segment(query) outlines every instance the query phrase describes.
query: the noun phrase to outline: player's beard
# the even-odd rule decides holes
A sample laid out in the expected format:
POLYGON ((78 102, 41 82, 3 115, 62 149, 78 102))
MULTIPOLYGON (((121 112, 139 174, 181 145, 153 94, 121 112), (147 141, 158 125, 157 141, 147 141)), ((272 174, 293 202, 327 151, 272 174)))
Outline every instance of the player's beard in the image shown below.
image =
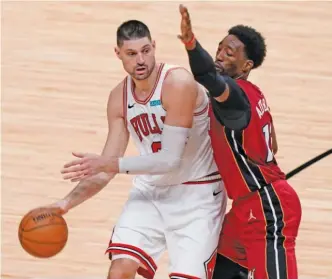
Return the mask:
POLYGON ((148 78, 151 74, 152 73, 155 66, 155 62, 154 60, 150 67, 147 65, 140 66, 136 66, 133 72, 132 77, 137 80, 144 80, 148 78), (139 71, 142 70, 141 72, 139 71))

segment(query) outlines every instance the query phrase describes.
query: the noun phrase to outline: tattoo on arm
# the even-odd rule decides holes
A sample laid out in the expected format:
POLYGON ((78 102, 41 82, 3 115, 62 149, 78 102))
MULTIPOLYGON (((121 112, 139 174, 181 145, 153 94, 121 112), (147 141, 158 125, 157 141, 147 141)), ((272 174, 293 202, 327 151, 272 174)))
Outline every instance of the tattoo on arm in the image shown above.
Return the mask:
POLYGON ((81 181, 65 198, 64 200, 68 202, 68 207, 70 208, 75 207, 96 194, 104 188, 108 183, 114 175, 110 176, 110 175, 103 173, 101 173, 94 176, 81 181))

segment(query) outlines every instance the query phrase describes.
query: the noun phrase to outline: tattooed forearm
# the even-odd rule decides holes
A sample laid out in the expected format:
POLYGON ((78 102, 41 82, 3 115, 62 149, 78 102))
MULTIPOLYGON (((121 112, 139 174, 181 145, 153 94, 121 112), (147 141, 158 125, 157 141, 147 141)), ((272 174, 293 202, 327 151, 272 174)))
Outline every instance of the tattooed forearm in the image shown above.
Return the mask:
POLYGON ((64 199, 66 203, 67 210, 68 210, 80 204, 86 200, 90 198, 96 194, 104 188, 114 176, 115 175, 111 175, 103 173, 99 173, 99 174, 81 181, 64 199))

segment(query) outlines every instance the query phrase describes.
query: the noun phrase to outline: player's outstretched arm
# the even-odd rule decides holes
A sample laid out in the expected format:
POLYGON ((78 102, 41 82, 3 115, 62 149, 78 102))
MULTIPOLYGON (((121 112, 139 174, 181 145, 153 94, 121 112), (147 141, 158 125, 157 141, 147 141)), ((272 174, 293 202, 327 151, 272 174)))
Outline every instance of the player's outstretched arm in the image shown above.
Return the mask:
MULTIPOLYGON (((95 163, 99 165, 109 157, 119 157, 123 156, 127 147, 129 138, 129 134, 124 122, 123 114, 122 89, 121 84, 111 92, 108 102, 107 110, 108 120, 108 126, 109 126, 107 139, 102 152, 102 156, 90 154, 90 156, 96 159, 95 163)), ((64 198, 55 204, 54 205, 55 207, 59 207, 64 213, 95 195, 105 187, 115 175, 115 173, 107 172, 100 172, 90 176, 86 176, 84 171, 77 171, 73 168, 71 168, 72 162, 65 165, 65 169, 70 169, 72 172, 64 172, 64 179, 71 179, 73 182, 80 181, 76 187, 64 198)), ((80 158, 80 154, 74 153, 80 158)))
POLYGON ((196 81, 203 85, 209 92, 209 94, 217 101, 213 105, 215 114, 218 114, 216 119, 221 119, 224 125, 236 130, 245 128, 249 122, 250 116, 250 106, 248 101, 238 84, 231 78, 227 76, 223 76, 217 72, 213 59, 209 54, 200 44, 195 37, 192 28, 190 17, 188 10, 185 6, 180 5, 181 23, 181 35, 178 35, 179 39, 184 43, 188 54, 190 66, 196 81))
POLYGON ((191 21, 188 9, 184 5, 180 5, 179 9, 181 16, 181 26, 180 24, 181 34, 177 36, 184 44, 186 48, 188 54, 190 67, 193 74, 196 80, 197 81, 207 88, 209 92, 217 101, 222 102, 226 101, 228 99, 230 91, 230 86, 224 78, 216 70, 214 62, 211 56, 200 44, 197 40, 193 32, 192 28, 191 21))
MULTIPOLYGON (((182 156, 189 134, 192 124, 198 91, 198 87, 194 79, 190 73, 184 69, 175 69, 167 75, 163 85, 163 106, 166 111, 166 115, 162 133, 159 152, 153 153, 146 155, 130 157, 110 157, 99 158, 94 155, 84 154, 80 154, 81 158, 72 162, 64 171, 72 177, 75 173, 83 173, 86 177, 100 172, 111 173, 144 174, 162 174, 174 170, 180 166, 182 156)), ((80 180, 80 175, 76 177, 80 180)))

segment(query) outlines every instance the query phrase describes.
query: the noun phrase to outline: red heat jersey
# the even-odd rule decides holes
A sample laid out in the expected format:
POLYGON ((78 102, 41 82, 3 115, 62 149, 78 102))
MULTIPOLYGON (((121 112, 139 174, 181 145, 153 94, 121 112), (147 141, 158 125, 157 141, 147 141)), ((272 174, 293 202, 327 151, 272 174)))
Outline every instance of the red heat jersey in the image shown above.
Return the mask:
POLYGON ((285 175, 278 166, 272 150, 272 138, 271 134, 272 128, 272 118, 265 97, 258 87, 248 81, 242 80, 237 80, 238 84, 245 93, 250 103, 251 115, 250 121, 248 125, 244 130, 236 131, 230 129, 222 125, 215 117, 212 109, 210 107, 210 117, 211 121, 210 134, 212 144, 214 152, 214 157, 221 175, 224 181, 227 192, 230 199, 236 199, 246 195, 280 179, 285 179, 285 175))

